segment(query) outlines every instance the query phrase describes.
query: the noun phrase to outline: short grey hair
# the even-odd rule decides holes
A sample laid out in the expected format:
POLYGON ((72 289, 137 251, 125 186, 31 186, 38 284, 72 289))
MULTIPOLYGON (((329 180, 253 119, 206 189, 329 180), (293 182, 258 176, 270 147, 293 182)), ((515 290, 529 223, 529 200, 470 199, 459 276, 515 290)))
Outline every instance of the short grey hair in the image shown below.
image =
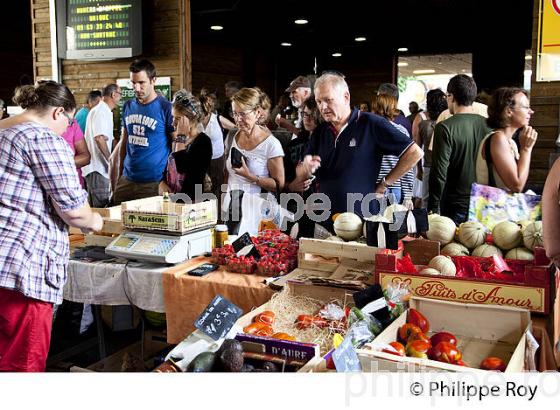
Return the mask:
POLYGON ((320 76, 315 82, 315 89, 316 89, 324 85, 327 85, 333 88, 342 93, 347 92, 349 93, 349 89, 348 85, 343 76, 339 74, 329 73, 325 73, 320 76))

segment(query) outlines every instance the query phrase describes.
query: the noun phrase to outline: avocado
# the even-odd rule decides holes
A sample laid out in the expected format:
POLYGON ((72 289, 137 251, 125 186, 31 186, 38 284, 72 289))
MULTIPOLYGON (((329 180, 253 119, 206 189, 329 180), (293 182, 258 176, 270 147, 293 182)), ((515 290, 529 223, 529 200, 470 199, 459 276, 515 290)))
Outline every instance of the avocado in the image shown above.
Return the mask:
POLYGON ((237 350, 227 349, 222 352, 219 356, 219 361, 220 359, 221 366, 220 370, 226 372, 239 372, 242 370, 244 362, 243 353, 237 350))
POLYGON ((187 372, 210 372, 212 369, 216 360, 217 355, 213 352, 203 352, 196 356, 189 364, 187 368, 187 372))
POLYGON ((241 342, 235 339, 225 339, 220 347, 217 354, 221 354, 223 351, 227 350, 231 350, 238 351, 242 353, 243 352, 243 348, 241 342))

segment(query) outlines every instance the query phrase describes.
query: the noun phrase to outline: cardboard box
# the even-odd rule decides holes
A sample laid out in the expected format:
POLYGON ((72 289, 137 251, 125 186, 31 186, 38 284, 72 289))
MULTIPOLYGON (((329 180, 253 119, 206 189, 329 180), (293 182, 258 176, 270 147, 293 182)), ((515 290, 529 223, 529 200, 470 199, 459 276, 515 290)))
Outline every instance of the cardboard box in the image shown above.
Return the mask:
MULTIPOLYGON (((414 296, 466 303, 502 305, 528 309, 533 312, 548 314, 550 309, 554 283, 553 279, 554 269, 546 255, 543 248, 535 248, 535 261, 508 261, 524 267, 523 281, 511 281, 476 278, 462 278, 443 276, 424 275, 416 273, 397 273, 397 256, 376 254, 376 281, 385 289, 389 283, 397 284, 404 282, 411 290, 414 296)), ((430 259, 439 254, 439 247, 434 246, 432 241, 419 239, 405 244, 404 248, 416 265, 427 265, 430 259)))
MULTIPOLYGON (((428 371, 452 371, 456 372, 483 371, 477 368, 481 361, 489 356, 499 357, 507 363, 506 372, 523 372, 526 343, 526 334, 531 328, 530 314, 528 310, 499 306, 465 304, 412 297, 409 306, 416 309, 430 321, 430 335, 442 331, 452 332, 458 338, 458 347, 463 355, 463 361, 472 367, 466 367, 429 360, 410 357, 400 357, 392 354, 366 349, 356 349, 364 372, 391 371, 405 371, 409 372, 428 371)), ((379 335, 375 338, 371 345, 387 344, 396 340, 399 327, 406 323, 407 310, 379 335)))

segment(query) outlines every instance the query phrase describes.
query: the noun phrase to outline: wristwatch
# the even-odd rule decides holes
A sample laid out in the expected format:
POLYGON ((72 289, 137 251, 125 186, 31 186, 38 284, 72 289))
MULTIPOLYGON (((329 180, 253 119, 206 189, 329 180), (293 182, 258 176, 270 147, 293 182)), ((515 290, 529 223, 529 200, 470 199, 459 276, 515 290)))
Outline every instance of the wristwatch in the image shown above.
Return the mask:
POLYGON ((176 135, 174 142, 176 142, 184 144, 187 142, 187 136, 183 134, 176 135))

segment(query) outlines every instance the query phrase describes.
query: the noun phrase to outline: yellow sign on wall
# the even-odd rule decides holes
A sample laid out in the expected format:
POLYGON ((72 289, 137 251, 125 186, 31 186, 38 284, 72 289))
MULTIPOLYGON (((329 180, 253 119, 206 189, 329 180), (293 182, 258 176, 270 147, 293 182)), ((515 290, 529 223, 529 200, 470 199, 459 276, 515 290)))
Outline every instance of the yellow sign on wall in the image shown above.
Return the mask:
POLYGON ((538 56, 536 81, 560 81, 560 0, 540 0, 539 19, 538 42, 538 56))

